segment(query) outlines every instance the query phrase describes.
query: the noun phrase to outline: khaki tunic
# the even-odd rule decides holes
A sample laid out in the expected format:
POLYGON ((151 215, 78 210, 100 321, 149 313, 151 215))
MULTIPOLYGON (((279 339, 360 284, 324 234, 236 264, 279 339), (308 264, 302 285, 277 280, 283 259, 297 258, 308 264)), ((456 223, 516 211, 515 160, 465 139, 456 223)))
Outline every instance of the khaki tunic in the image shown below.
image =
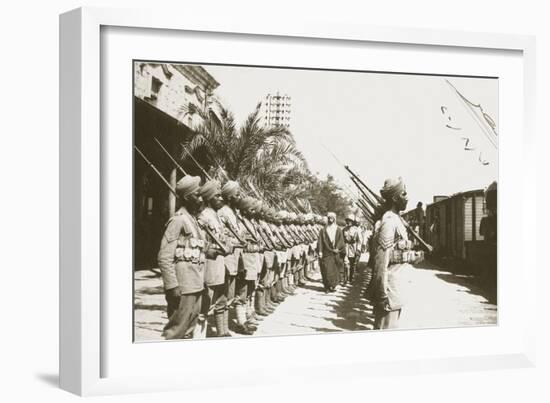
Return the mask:
POLYGON ((353 226, 346 226, 343 230, 344 239, 346 244, 346 257, 354 257, 360 252, 361 248, 361 242, 358 228, 352 225, 353 226))
MULTIPOLYGON (((225 205, 217 211, 220 220, 224 226, 224 234, 227 240, 234 245, 239 245, 240 243, 226 226, 230 225, 243 240, 246 238, 244 231, 246 231, 238 220, 234 210, 229 205, 225 205)), ((232 276, 238 274, 239 263, 243 250, 242 248, 235 248, 232 254, 224 257, 225 266, 228 273, 232 276)))
MULTIPOLYGON (((219 255, 214 259, 206 259, 206 268, 204 278, 204 283, 208 286, 217 286, 225 283, 225 267, 224 256, 219 255)), ((222 224, 215 210, 207 206, 200 214, 198 218, 199 223, 203 226, 208 227, 215 237, 223 243, 225 243, 225 237, 224 237, 222 224)))
POLYGON ((168 290, 179 286, 181 290, 181 294, 191 294, 197 292, 202 291, 204 287, 205 257, 204 251, 205 247, 205 234, 199 226, 195 218, 182 206, 167 222, 158 255, 158 264, 161 271, 165 290, 168 290))
POLYGON ((375 306, 384 310, 389 311, 401 309, 404 304, 401 291, 401 275, 406 268, 411 266, 407 263, 394 263, 393 260, 394 253, 410 249, 410 246, 400 247, 401 244, 409 245, 407 232, 400 217, 392 211, 388 211, 383 216, 379 224, 375 229, 374 238, 374 264, 372 293, 375 306))
POLYGON ((253 281, 257 280, 261 268, 261 264, 264 257, 260 257, 259 246, 254 240, 249 231, 249 229, 258 241, 259 239, 259 235, 251 221, 245 217, 240 217, 246 224, 246 236, 247 246, 242 255, 243 266, 245 271, 245 279, 248 280, 253 281))

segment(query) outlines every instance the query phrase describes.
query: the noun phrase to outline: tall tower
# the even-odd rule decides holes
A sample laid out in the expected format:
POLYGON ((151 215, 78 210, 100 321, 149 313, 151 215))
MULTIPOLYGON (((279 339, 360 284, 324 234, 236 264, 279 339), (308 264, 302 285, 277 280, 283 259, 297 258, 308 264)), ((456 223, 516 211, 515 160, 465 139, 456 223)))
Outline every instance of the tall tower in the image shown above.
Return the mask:
POLYGON ((291 97, 286 94, 281 95, 278 91, 276 94, 267 94, 262 102, 261 115, 264 122, 264 126, 269 127, 282 126, 288 128, 290 127, 291 111, 291 97))

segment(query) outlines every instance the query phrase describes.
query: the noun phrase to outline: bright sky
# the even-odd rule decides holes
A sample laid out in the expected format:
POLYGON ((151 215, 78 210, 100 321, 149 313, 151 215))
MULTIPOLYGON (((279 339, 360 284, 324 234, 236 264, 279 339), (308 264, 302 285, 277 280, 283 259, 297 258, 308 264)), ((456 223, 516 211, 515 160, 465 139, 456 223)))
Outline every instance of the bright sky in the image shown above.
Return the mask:
POLYGON ((204 66, 221 84, 216 93, 233 113, 240 124, 267 93, 286 93, 292 97, 290 128, 300 149, 307 159, 311 170, 325 176, 328 172, 335 177, 338 183, 353 186, 346 172, 325 149, 323 145, 332 151, 343 163, 348 164, 375 192, 381 188, 386 177, 399 176, 404 178, 409 196, 409 208, 413 208, 417 202, 431 203, 434 195, 445 195, 485 187, 498 177, 498 153, 452 89, 444 80, 448 79, 469 101, 482 106, 484 111, 498 124, 498 79, 442 77, 409 75, 218 66, 204 66), (466 140, 460 137, 468 137, 470 150, 465 150, 466 140), (447 129, 447 124, 462 130, 447 129), (490 162, 485 166, 480 160, 490 162))

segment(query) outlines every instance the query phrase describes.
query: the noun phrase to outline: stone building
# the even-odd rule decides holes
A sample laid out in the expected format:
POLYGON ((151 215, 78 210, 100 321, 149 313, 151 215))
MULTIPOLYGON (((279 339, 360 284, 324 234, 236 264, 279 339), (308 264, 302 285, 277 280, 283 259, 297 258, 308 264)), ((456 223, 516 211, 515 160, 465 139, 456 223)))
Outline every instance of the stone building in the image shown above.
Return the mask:
MULTIPOLYGON (((182 175, 156 141, 157 139, 166 149, 183 167, 185 171, 191 174, 198 174, 197 168, 184 158, 181 144, 189 139, 193 134, 193 128, 201 123, 201 111, 207 111, 214 92, 219 84, 202 66, 135 61, 134 66, 134 92, 133 96, 134 108, 134 144, 161 173, 173 188, 182 175)), ((134 204, 133 208, 134 226, 134 268, 148 268, 156 266, 156 257, 165 222, 177 209, 177 200, 158 176, 137 152, 134 155, 134 204)))

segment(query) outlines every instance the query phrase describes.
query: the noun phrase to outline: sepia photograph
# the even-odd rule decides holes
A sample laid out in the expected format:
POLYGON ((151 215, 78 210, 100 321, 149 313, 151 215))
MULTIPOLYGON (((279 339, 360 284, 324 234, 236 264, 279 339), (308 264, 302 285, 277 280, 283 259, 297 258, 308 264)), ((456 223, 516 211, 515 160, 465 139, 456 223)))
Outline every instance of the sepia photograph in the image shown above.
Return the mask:
POLYGON ((133 93, 133 263, 133 342, 152 342, 167 340, 273 336, 483 326, 498 325, 497 284, 497 216, 499 77, 416 74, 405 72, 337 70, 276 66, 225 65, 179 61, 134 60, 132 67, 133 93))

